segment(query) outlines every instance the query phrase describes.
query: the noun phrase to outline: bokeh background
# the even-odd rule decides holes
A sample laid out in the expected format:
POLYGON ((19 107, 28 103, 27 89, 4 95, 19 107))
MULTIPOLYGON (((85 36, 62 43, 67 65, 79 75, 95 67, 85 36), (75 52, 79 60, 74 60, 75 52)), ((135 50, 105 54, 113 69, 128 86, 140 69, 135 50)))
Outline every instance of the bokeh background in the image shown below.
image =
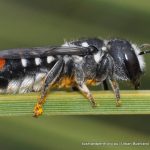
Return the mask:
MULTIPOLYGON (((127 39, 138 44, 146 43, 150 43, 150 0, 78 0, 28 0, 0 0, 0 48, 1 50, 5 49, 23 47, 29 47, 61 44, 66 40, 78 39, 80 37, 86 37, 117 38, 127 39)), ((0 150, 33 149, 52 149, 50 150, 82 149, 149 149, 149 146, 115 146, 111 147, 107 146, 104 147, 100 146, 82 146, 81 142, 90 142, 94 141, 99 142, 132 142, 136 141, 143 142, 150 142, 150 116, 139 116, 44 116, 38 119, 35 119, 31 117, 0 117, 0 150)), ((145 56, 146 66, 146 72, 142 79, 141 89, 150 89, 150 82, 149 78, 150 72, 150 56, 145 56)), ((124 89, 132 89, 128 84, 124 83, 120 86, 124 89)))

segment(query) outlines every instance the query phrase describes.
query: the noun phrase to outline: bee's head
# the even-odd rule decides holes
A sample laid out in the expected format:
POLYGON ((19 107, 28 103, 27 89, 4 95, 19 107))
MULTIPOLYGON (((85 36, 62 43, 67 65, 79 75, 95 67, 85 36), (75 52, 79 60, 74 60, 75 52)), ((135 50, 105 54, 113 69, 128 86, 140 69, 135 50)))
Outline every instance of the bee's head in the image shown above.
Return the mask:
POLYGON ((107 45, 107 48, 109 53, 113 58, 116 66, 115 71, 117 78, 124 80, 130 80, 133 84, 136 90, 139 87, 140 83, 140 78, 144 71, 145 65, 144 59, 143 56, 139 55, 140 53, 140 49, 137 45, 130 42, 126 40, 122 40, 116 39, 114 40, 110 40, 107 45))

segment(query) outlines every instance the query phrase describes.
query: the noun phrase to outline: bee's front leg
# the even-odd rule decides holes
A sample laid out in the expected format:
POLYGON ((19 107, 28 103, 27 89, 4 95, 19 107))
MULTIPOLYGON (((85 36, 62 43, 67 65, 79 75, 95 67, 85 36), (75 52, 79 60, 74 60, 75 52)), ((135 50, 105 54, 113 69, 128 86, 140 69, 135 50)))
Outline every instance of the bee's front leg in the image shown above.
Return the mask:
POLYGON ((55 64, 52 68, 48 73, 47 76, 46 76, 42 87, 41 94, 40 98, 34 108, 34 117, 37 117, 43 113, 42 105, 45 103, 47 95, 48 95, 48 92, 51 87, 57 79, 59 76, 61 72, 63 64, 63 60, 60 58, 55 64))
POLYGON ((116 105, 117 107, 121 106, 120 94, 119 87, 119 86, 116 80, 109 80, 110 83, 115 94, 116 98, 116 105))

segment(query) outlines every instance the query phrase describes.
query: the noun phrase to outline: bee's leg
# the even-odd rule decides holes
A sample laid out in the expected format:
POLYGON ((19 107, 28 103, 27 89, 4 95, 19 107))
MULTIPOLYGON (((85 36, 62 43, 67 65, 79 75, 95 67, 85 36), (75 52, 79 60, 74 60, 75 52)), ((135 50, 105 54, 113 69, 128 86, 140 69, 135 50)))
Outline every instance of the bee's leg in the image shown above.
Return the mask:
POLYGON ((107 80, 104 80, 103 83, 103 89, 105 90, 109 90, 107 82, 107 80))
POLYGON ((43 86, 42 87, 41 94, 40 98, 34 108, 34 116, 37 117, 43 113, 42 105, 43 105, 46 100, 46 98, 48 94, 48 92, 51 87, 57 79, 59 76, 61 72, 63 64, 63 60, 60 58, 55 64, 52 68, 48 73, 44 80, 43 86))
POLYGON ((120 94, 119 87, 119 86, 116 80, 109 80, 110 83, 115 94, 116 98, 116 105, 117 107, 121 106, 120 94))
POLYGON ((96 103, 93 97, 88 88, 84 82, 85 78, 85 76, 82 66, 82 62, 80 63, 75 63, 75 80, 78 88, 88 99, 93 107, 97 106, 96 105, 96 103))
POLYGON ((77 86, 79 90, 83 93, 83 95, 87 96, 86 97, 90 102, 92 106, 92 107, 96 107, 97 106, 95 101, 87 86, 85 85, 87 84, 82 83, 84 84, 80 85, 77 86))

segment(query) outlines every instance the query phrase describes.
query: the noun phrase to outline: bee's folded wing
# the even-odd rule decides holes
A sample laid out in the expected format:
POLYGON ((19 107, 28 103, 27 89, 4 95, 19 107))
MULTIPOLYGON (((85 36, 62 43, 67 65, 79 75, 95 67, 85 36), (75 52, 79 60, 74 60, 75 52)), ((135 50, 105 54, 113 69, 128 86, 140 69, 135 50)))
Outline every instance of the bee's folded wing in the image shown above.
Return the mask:
POLYGON ((63 47, 65 46, 59 47, 56 46, 52 47, 42 47, 26 48, 21 48, 5 50, 0 51, 0 58, 11 59, 28 58, 45 57, 49 56, 62 55, 86 55, 90 53, 91 52, 91 48, 77 47, 63 47))

